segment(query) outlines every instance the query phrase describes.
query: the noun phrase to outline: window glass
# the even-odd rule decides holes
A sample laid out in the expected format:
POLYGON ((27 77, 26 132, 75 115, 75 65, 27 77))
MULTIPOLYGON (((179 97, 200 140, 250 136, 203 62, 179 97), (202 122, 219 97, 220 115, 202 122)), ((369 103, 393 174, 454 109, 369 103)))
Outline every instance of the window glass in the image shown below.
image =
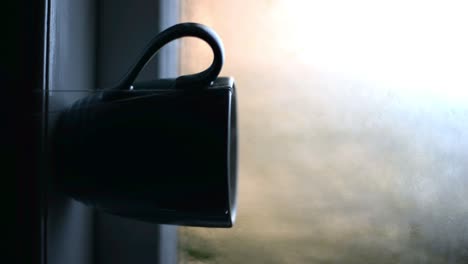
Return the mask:
MULTIPOLYGON (((306 1, 274 0, 250 1, 182 0, 182 20, 203 23, 215 29, 224 41, 226 58, 222 75, 235 76, 238 91, 239 143, 239 199, 237 221, 233 229, 180 228, 180 263, 468 263, 468 85, 468 38, 466 32, 468 7, 460 1, 306 1)), ((211 50, 201 41, 186 39, 182 41, 181 74, 199 71, 211 63, 211 50)))

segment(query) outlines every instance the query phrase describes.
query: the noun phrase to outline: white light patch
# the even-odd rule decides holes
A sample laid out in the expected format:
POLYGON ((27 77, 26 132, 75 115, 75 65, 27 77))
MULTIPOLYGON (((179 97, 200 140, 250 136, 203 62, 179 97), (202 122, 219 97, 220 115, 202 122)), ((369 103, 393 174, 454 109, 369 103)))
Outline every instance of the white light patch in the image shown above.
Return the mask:
POLYGON ((458 104, 466 104, 468 100, 468 15, 468 1, 429 1, 415 0, 381 1, 369 0, 347 1, 318 1, 274 1, 273 17, 281 18, 282 23, 275 24, 276 32, 282 32, 271 41, 276 42, 295 59, 300 61, 305 67, 311 67, 320 71, 336 73, 353 79, 370 83, 377 88, 383 86, 401 93, 417 96, 428 96, 458 104))

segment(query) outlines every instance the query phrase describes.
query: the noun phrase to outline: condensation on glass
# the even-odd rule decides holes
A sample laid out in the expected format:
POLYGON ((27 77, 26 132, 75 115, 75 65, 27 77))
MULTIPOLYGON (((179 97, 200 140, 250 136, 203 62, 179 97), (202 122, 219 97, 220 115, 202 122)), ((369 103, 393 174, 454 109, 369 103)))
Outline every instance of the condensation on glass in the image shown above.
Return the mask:
MULTIPOLYGON (((235 228, 226 230, 191 228, 180 228, 180 263, 468 263, 468 86, 468 39, 463 25, 468 25, 468 7, 453 1, 308 1, 271 0, 248 1, 182 0, 182 21, 196 21, 213 27, 224 40, 226 60, 222 75, 235 76, 238 89, 239 137, 239 193, 238 216, 235 228)), ((182 42, 181 65, 182 74, 199 71, 208 65, 212 58, 209 48, 197 40, 187 39, 182 42)))

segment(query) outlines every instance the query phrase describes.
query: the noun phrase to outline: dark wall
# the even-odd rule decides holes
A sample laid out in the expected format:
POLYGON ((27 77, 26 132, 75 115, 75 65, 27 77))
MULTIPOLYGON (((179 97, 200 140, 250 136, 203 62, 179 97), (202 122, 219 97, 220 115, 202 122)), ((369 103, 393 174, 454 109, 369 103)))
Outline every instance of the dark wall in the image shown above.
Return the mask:
MULTIPOLYGON (((44 58, 46 67, 43 83, 45 91, 39 103, 47 114, 44 115, 44 139, 51 135, 57 118, 57 113, 78 99, 88 95, 87 90, 105 87, 116 82, 137 59, 141 50, 152 37, 169 24, 175 23, 178 17, 177 1, 137 0, 133 1, 89 0, 50 0, 48 10, 46 51, 48 51, 44 58)), ((44 252, 45 264, 136 263, 177 263, 177 228, 172 226, 162 226, 135 221, 97 212, 69 198, 56 189, 50 179, 51 168, 45 165, 44 172, 46 203, 42 220, 43 228, 36 228, 43 239, 45 247, 44 252)), ((138 79, 143 80, 155 79, 164 75, 176 76, 177 72, 177 49, 175 45, 171 45, 149 64, 138 79)), ((49 148, 46 140, 43 150, 45 157, 49 148)), ((37 137, 41 136, 38 128, 37 137)))
POLYGON ((32 117, 41 111, 40 96, 34 96, 34 90, 42 89, 43 79, 43 72, 44 12, 44 1, 21 0, 2 3, 0 10, 0 30, 2 37, 0 44, 0 100, 0 121, 1 125, 0 140, 0 173, 2 181, 2 221, 3 225, 2 240, 5 245, 3 259, 15 263, 39 263, 41 258, 41 230, 40 219, 41 213, 40 206, 41 198, 39 186, 39 164, 38 159, 40 151, 40 116, 32 117))
MULTIPOLYGON (((135 0, 131 1, 121 0, 100 0, 98 5, 99 7, 99 22, 97 36, 98 49, 97 56, 97 81, 99 87, 108 87, 119 81, 120 79, 137 60, 143 49, 155 35, 164 29, 178 22, 179 18, 179 6, 177 0, 135 0)), ((178 54, 179 52, 177 43, 171 43, 163 48, 142 71, 137 81, 152 80, 161 77, 173 77, 177 75, 178 71, 178 54)))
MULTIPOLYGON (((129 68, 135 62, 145 46, 154 36, 169 24, 174 24, 178 18, 178 12, 177 1, 136 0, 132 1, 122 0, 100 0, 99 5, 99 22, 98 41, 97 82, 100 87, 108 87, 119 81, 129 68)), ((123 218, 103 213, 96 213, 96 263, 103 264, 152 263, 161 263, 168 264, 177 262, 177 227, 157 225, 123 218)), ((138 80, 151 80, 167 76, 176 76, 178 68, 177 48, 173 45, 162 50, 146 67, 141 73, 138 80)))
MULTIPOLYGON (((152 0, 136 0, 132 1, 118 0, 99 0, 99 6, 98 45, 97 61, 98 79, 98 87, 108 87, 119 81, 121 77, 125 74, 132 64, 135 63, 141 51, 153 36, 158 33, 158 16, 159 10, 158 1, 152 0)), ((143 71, 139 79, 152 79, 156 77, 157 71, 156 64, 153 60, 143 71)))
MULTIPOLYGON (((87 94, 86 92, 71 92, 79 90, 94 89, 96 81, 96 43, 95 37, 97 24, 96 15, 96 5, 94 0, 50 0, 48 55, 48 90, 46 106, 49 112, 47 116, 47 125, 50 134, 54 126, 57 116, 51 112, 60 110, 87 94)), ((94 211, 86 206, 67 197, 54 188, 50 180, 46 196, 48 201, 46 220, 46 250, 47 264, 88 264, 93 263, 94 253, 94 227, 93 223, 94 211)), ((45 177, 50 176, 50 170, 48 170, 45 177)))

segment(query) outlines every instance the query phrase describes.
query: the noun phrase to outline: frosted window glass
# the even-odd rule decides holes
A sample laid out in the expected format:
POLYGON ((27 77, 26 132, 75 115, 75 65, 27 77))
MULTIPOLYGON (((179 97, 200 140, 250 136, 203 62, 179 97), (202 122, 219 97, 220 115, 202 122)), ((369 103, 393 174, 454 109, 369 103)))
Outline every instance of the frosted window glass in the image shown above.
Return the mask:
MULTIPOLYGON (((182 0, 182 20, 204 23, 214 28, 225 42, 226 60, 222 75, 235 76, 238 90, 240 157, 238 218, 234 229, 180 228, 180 263, 468 263, 468 77, 468 35, 466 31, 468 7, 461 1, 296 1, 287 0, 250 1, 182 0)), ((212 59, 209 48, 200 41, 189 39, 182 41, 181 60, 181 73, 196 72, 209 65, 212 59)))

